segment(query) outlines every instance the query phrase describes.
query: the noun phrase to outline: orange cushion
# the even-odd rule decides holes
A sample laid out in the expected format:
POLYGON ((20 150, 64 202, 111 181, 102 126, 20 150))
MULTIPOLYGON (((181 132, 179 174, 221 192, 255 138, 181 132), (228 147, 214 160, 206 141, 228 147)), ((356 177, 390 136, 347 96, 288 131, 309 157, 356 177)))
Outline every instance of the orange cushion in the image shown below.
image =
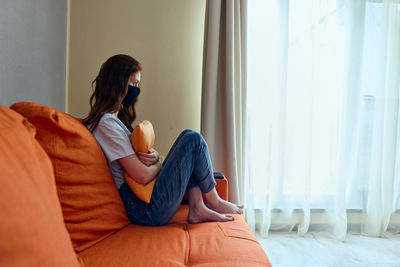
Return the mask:
POLYGON ((46 153, 34 138, 36 130, 27 120, 13 110, 0 106, 0 214, 0 266, 79 266, 76 255, 72 247, 71 241, 65 226, 62 213, 57 195, 52 164, 46 153))
POLYGON ((228 181, 225 177, 221 179, 215 179, 216 183, 216 187, 215 187, 218 194, 222 199, 227 200, 228 200, 228 181))
POLYGON ((11 108, 23 115, 37 128, 36 138, 48 154, 53 164, 58 193, 60 200, 66 226, 70 234, 75 251, 80 251, 94 244, 130 223, 109 169, 108 164, 100 147, 93 135, 78 120, 67 114, 39 104, 26 102, 14 104, 11 108))
POLYGON ((262 247, 258 242, 241 215, 234 214, 235 220, 221 223, 210 223, 192 224, 188 225, 190 236, 190 266, 227 266, 231 267, 252 266, 272 266, 265 252, 262 247))
MULTIPOLYGON (((135 127, 133 132, 131 136, 131 142, 135 152, 142 152, 147 153, 152 149, 154 145, 155 137, 154 130, 152 124, 148 120, 144 120, 135 127)), ((156 179, 154 179, 149 183, 145 185, 137 182, 132 178, 126 174, 125 177, 128 185, 136 196, 143 201, 147 203, 150 203, 152 193, 156 179)))
POLYGON ((186 266, 182 264, 186 253, 189 249, 186 244, 187 233, 184 232, 181 225, 173 224, 161 227, 147 227, 131 224, 108 238, 84 251, 79 254, 83 260, 85 266, 105 266, 109 267, 132 266, 186 266))
POLYGON ((170 225, 158 227, 147 227, 135 225, 130 225, 103 241, 79 254, 82 258, 86 266, 197 266, 202 267, 207 266, 211 267, 216 266, 236 267, 249 266, 265 267, 271 265, 263 249, 257 241, 242 217, 238 215, 234 215, 236 221, 223 223, 215 223, 187 224, 186 218, 188 210, 187 205, 182 205, 170 225))

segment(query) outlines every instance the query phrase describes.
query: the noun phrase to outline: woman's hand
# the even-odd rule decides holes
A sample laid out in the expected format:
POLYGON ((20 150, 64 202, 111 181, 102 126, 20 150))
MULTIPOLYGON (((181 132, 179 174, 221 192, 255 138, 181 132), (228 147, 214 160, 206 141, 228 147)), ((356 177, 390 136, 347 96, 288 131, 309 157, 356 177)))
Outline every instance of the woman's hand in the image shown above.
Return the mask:
POLYGON ((159 154, 156 150, 152 149, 149 152, 149 153, 138 152, 137 155, 142 163, 146 165, 146 166, 150 166, 154 164, 159 161, 159 154))

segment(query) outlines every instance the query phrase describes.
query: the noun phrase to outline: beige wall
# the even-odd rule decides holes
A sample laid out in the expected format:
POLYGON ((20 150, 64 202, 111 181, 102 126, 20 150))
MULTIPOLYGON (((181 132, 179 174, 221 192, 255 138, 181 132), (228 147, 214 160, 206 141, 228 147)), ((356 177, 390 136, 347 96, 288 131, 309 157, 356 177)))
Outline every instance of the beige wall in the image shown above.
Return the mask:
POLYGON ((205 8, 205 0, 70 0, 69 21, 69 35, 67 97, 67 112, 78 117, 85 117, 89 110, 89 100, 92 90, 90 84, 97 74, 102 63, 112 55, 121 53, 128 54, 140 61, 143 67, 142 90, 137 107, 138 116, 136 122, 147 119, 153 123, 156 135, 156 149, 165 155, 181 130, 188 128, 200 131, 201 79, 203 43, 205 8))

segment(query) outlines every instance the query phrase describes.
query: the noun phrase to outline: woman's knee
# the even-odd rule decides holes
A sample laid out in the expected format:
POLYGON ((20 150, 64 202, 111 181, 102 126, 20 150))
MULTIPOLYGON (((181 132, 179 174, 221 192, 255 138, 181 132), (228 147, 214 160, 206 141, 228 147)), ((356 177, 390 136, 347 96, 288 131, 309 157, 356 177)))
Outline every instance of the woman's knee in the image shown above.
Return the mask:
POLYGON ((185 134, 183 137, 184 142, 190 144, 201 144, 201 145, 206 143, 202 135, 198 132, 191 130, 184 130, 185 134))
POLYGON ((186 129, 182 131, 177 138, 176 141, 178 141, 182 140, 182 138, 188 135, 190 135, 195 131, 188 129, 186 129))
POLYGON ((199 133, 190 129, 184 129, 186 130, 182 131, 180 135, 183 137, 186 137, 187 139, 191 138, 195 138, 198 134, 199 136, 199 133))
POLYGON ((194 132, 194 131, 190 129, 186 129, 182 131, 180 135, 185 135, 189 133, 194 132))

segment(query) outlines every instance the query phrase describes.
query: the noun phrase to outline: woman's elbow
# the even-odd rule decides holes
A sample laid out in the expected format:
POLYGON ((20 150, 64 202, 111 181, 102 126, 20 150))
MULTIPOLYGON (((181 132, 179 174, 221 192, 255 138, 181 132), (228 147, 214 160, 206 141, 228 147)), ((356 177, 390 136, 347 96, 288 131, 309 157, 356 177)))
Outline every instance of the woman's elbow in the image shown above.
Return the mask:
POLYGON ((151 181, 153 177, 150 176, 152 176, 151 172, 147 169, 144 169, 146 170, 142 170, 139 174, 138 172, 137 175, 133 176, 135 181, 141 184, 146 184, 151 181))

